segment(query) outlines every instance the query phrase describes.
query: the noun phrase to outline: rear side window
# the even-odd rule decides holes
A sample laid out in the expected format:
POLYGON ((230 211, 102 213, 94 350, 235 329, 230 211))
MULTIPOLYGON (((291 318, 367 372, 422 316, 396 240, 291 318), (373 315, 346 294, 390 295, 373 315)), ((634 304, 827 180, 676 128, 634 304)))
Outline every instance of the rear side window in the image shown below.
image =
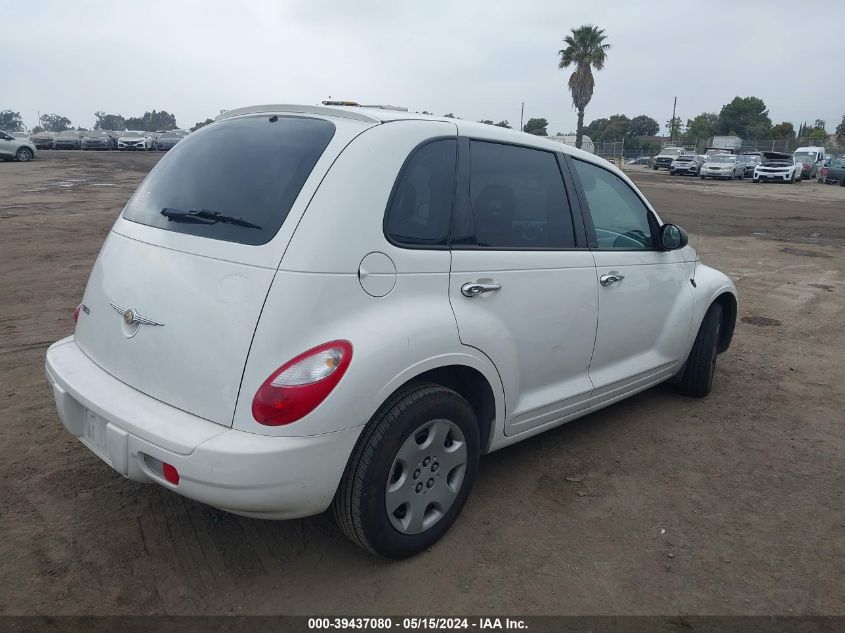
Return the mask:
POLYGON ((122 216, 127 220, 176 232, 251 245, 265 244, 274 237, 282 225, 307 178, 334 135, 335 126, 326 120, 300 117, 259 116, 227 120, 213 124, 179 142, 153 169, 127 204, 122 216))
POLYGON ((653 248, 652 228, 649 220, 650 212, 643 202, 623 180, 611 172, 595 165, 576 159, 574 162, 578 176, 582 184, 596 233, 598 250, 636 250, 653 248))
POLYGON ((385 233, 389 240, 399 245, 441 247, 447 246, 455 183, 457 145, 455 139, 443 139, 430 142, 418 148, 409 158, 400 173, 389 202, 384 223, 385 233))
POLYGON ((573 248, 575 244, 571 213, 561 173, 555 156, 552 152, 473 140, 470 144, 470 197, 475 228, 475 244, 482 247, 497 248, 573 248))

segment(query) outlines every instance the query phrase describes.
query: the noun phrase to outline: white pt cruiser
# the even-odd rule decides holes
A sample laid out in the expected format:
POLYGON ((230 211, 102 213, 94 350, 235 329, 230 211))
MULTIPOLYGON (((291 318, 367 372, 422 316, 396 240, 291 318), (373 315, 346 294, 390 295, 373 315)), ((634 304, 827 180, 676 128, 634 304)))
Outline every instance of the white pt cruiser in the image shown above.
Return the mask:
POLYGON ((471 491, 481 453, 488 453, 597 410, 664 381, 674 380, 683 394, 702 397, 711 390, 716 356, 730 345, 737 309, 735 286, 727 276, 700 263, 682 228, 664 223, 631 181, 610 164, 590 154, 530 135, 480 124, 373 107, 258 106, 226 112, 214 123, 184 139, 158 163, 131 197, 100 250, 77 313, 75 334, 50 346, 45 362, 63 426, 115 470, 131 480, 156 483, 174 492, 239 515, 271 519, 298 518, 331 509, 344 533, 370 552, 397 559, 433 545, 455 521, 471 491))

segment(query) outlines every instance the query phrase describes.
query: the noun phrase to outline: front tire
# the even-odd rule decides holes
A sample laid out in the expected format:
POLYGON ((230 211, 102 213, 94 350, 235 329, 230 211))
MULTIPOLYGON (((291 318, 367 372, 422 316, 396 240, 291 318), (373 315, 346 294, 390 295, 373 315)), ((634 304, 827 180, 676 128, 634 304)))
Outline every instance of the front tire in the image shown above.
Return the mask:
POLYGON ((406 558, 429 548, 446 533, 458 516, 472 488, 478 465, 480 438, 475 414, 467 401, 454 391, 434 383, 417 383, 398 393, 382 406, 361 435, 346 468, 333 502, 333 513, 340 528, 353 542, 372 553, 391 558, 406 558))
POLYGON ((19 148, 15 155, 16 160, 22 162, 29 162, 34 157, 32 152, 29 148, 23 147, 19 148))
POLYGON ((720 304, 714 303, 709 308, 703 320, 691 351, 684 366, 682 378, 676 387, 681 394, 693 397, 703 397, 709 394, 712 389, 713 376, 715 372, 716 360, 722 320, 722 308, 720 304))

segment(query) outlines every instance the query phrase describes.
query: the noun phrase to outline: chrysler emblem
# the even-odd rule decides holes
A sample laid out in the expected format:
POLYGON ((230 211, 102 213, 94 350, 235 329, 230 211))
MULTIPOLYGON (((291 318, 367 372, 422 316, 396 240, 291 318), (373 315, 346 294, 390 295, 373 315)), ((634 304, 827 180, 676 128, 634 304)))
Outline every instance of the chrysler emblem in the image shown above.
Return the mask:
POLYGON ((164 326, 164 324, 153 320, 140 314, 133 308, 125 308, 113 302, 109 302, 109 303, 113 309, 122 315, 124 324, 129 327, 133 326, 139 326, 142 324, 156 326, 164 326))

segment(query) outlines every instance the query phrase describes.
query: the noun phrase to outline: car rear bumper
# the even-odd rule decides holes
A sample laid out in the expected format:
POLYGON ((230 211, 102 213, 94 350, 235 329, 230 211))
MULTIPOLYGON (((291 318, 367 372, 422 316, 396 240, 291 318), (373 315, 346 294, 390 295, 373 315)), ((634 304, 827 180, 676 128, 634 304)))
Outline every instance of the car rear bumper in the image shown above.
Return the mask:
POLYGON ((114 469, 131 480, 148 483, 154 482, 186 497, 241 515, 277 519, 302 517, 320 513, 329 506, 362 427, 322 435, 295 437, 264 436, 232 429, 192 415, 148 396, 117 380, 88 358, 71 336, 55 343, 47 350, 46 371, 63 427, 114 469), (161 462, 173 466, 180 476, 177 485, 167 481, 162 473, 161 462))

